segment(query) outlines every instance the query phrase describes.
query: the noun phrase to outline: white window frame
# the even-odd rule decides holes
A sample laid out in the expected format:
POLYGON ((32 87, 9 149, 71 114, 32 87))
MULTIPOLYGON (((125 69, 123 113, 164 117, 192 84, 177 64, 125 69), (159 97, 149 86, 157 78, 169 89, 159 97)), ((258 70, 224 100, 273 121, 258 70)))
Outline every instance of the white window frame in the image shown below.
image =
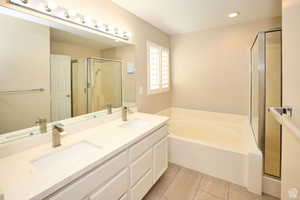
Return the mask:
POLYGON ((168 92, 170 89, 170 52, 169 48, 163 47, 153 42, 149 41, 147 41, 147 93, 148 95, 152 95, 161 93, 168 92), (150 89, 150 51, 150 47, 155 47, 160 49, 159 68, 159 88, 157 89, 150 89), (164 88, 162 88, 162 54, 163 50, 166 50, 168 53, 168 87, 164 88))

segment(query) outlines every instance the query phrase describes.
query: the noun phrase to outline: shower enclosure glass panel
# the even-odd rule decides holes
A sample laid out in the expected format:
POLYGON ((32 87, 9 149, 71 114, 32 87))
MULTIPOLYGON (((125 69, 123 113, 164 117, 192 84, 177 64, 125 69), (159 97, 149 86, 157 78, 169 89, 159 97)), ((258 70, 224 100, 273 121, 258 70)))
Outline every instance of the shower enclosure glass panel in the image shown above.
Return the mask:
POLYGON ((102 59, 94 58, 88 58, 88 112, 94 112, 105 109, 108 104, 111 104, 113 108, 122 107, 122 63, 118 61, 102 59))
MULTIPOLYGON (((282 92, 281 69, 281 34, 280 30, 275 32, 270 32, 266 33, 266 107, 281 107, 282 105, 281 98, 282 100, 281 90, 282 92)), ((269 112, 265 111, 266 112, 265 117, 265 173, 275 176, 280 176, 281 166, 281 127, 279 123, 273 118, 269 112)))
POLYGON ((255 43, 252 49, 252 55, 251 72, 252 76, 251 87, 251 103, 252 101, 251 110, 251 121, 253 132, 255 136, 256 141, 258 142, 259 138, 259 106, 259 101, 258 103, 259 97, 259 51, 259 42, 255 42, 255 43))
POLYGON ((270 30, 272 31, 261 32, 258 34, 251 49, 251 112, 250 116, 251 126, 259 148, 263 151, 264 157, 264 173, 276 177, 281 177, 280 171, 281 167, 281 127, 270 115, 267 111, 267 107, 281 107, 281 102, 282 94, 281 88, 282 84, 281 75, 281 71, 282 67, 281 62, 281 30, 270 30))

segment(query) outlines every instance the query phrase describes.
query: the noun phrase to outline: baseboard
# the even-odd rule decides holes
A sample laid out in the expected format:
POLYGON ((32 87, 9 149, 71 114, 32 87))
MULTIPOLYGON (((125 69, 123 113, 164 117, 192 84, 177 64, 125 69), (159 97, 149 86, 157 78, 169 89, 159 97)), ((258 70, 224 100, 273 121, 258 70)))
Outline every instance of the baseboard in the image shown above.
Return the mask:
POLYGON ((281 181, 277 179, 273 178, 270 177, 265 175, 264 177, 263 175, 263 193, 270 195, 274 197, 280 198, 281 196, 281 181))

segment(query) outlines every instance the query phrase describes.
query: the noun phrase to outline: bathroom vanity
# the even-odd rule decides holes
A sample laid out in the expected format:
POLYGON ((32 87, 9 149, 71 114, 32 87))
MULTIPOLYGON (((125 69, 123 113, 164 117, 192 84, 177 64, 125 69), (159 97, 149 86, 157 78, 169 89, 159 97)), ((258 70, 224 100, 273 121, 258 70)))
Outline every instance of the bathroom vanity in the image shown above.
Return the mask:
POLYGON ((62 146, 53 149, 50 142, 0 159, 0 178, 1 176, 0 188, 4 193, 4 200, 98 200, 141 200, 159 178, 166 170, 168 165, 167 150, 167 129, 166 125, 168 118, 154 115, 139 113, 135 113, 128 116, 128 121, 124 122, 119 118, 111 120, 96 127, 86 129, 77 133, 67 133, 62 139, 62 146))

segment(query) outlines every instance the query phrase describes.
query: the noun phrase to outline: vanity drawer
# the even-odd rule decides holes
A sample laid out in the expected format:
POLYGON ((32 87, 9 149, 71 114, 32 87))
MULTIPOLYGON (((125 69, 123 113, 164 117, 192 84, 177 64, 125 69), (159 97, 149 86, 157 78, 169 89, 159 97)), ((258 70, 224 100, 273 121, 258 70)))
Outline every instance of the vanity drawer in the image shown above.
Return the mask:
POLYGON ((131 196, 131 200, 139 200, 143 199, 143 198, 151 188, 153 184, 153 174, 151 169, 136 185, 132 188, 130 192, 131 196))
POLYGON ((98 168, 92 171, 83 177, 68 186, 67 186, 49 198, 47 199, 51 200, 79 200, 83 199, 93 191, 97 188, 101 187, 115 175, 123 169, 128 165, 128 151, 126 151, 113 158, 98 168))
POLYGON ((141 178, 145 175, 147 171, 151 170, 153 165, 153 157, 152 148, 147 152, 145 153, 140 157, 132 164, 131 164, 130 168, 131 176, 131 182, 130 180, 131 186, 132 186, 136 184, 140 178, 141 178))
POLYGON ((167 126, 164 126, 159 129, 155 131, 149 136, 145 138, 136 144, 132 147, 131 147, 129 152, 130 156, 130 162, 132 162, 142 155, 145 152, 149 149, 155 144, 168 134, 167 130, 167 126))
POLYGON ((128 168, 124 170, 106 185, 99 190, 90 197, 89 200, 120 200, 124 194, 128 191, 129 187, 129 172, 128 168))

